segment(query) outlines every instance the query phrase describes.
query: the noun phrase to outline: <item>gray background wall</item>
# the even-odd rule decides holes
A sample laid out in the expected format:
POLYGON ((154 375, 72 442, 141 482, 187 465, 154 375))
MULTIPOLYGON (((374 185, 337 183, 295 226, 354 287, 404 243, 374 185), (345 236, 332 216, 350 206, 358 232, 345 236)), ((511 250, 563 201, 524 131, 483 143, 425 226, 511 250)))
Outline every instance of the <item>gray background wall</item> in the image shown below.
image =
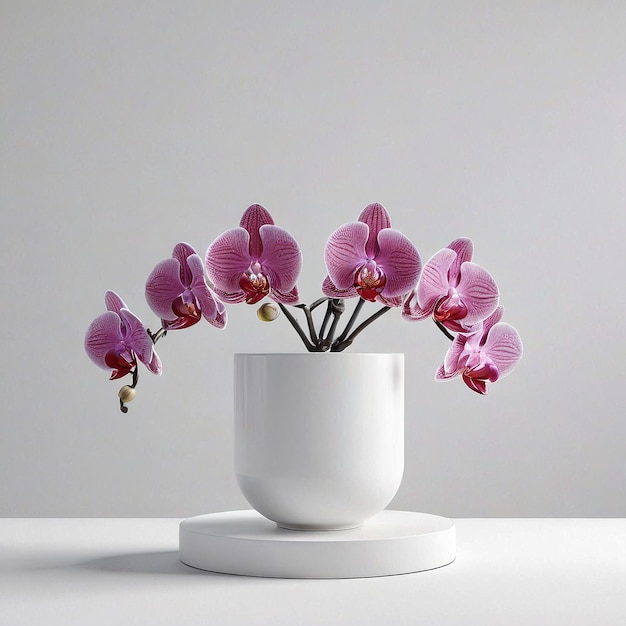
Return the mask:
POLYGON ((459 380, 439 385, 432 378, 448 344, 430 323, 408 324, 394 311, 358 340, 357 350, 406 352, 406 472, 393 507, 457 516, 625 516, 624 323, 626 112, 626 4, 619 2, 47 2, 0 2, 2 240, 0 514, 6 516, 184 516, 246 506, 232 475, 232 353, 302 349, 284 318, 272 325, 258 323, 252 306, 230 306, 230 325, 223 333, 206 324, 167 337, 158 347, 166 371, 160 380, 144 372, 131 412, 122 416, 116 405, 117 384, 89 363, 81 348, 86 327, 103 309, 103 291, 114 288, 149 326, 157 322, 142 298, 145 277, 179 240, 187 240, 201 252, 253 202, 262 202, 301 243, 305 261, 300 287, 304 301, 317 299, 324 272, 322 246, 335 226, 354 219, 368 202, 381 201, 391 212, 393 223, 416 243, 424 260, 459 235, 474 238, 477 262, 489 268, 499 283, 508 320, 519 328, 525 343, 526 357, 512 376, 493 386, 487 399, 471 393, 459 380))

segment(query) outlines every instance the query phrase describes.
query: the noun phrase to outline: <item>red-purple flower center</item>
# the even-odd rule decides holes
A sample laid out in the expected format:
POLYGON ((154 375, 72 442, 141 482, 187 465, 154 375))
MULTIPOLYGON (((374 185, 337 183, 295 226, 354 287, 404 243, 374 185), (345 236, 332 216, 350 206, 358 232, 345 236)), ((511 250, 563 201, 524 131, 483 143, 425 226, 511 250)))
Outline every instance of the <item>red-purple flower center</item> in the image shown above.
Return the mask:
POLYGON ((255 304, 269 294, 269 282, 266 276, 262 273, 260 264, 256 262, 244 273, 240 276, 239 285, 246 295, 246 303, 251 304, 255 304))
POLYGON ((134 353, 121 341, 116 347, 105 354, 105 363, 112 371, 111 376, 111 380, 120 378, 128 374, 136 365, 136 358, 134 353))
POLYGON ((165 330, 174 329, 179 329, 186 328, 198 322, 201 318, 201 309, 197 299, 187 291, 185 293, 174 300, 172 304, 172 310, 177 317, 175 321, 163 321, 165 330))
POLYGON ((374 260, 369 260, 366 264, 359 269, 355 275, 354 287, 356 288, 358 294, 364 299, 370 301, 375 301, 377 296, 382 292, 386 284, 386 277, 384 273, 376 264, 374 260))
POLYGON ((499 373, 498 368, 488 357, 487 360, 483 360, 478 364, 472 367, 467 365, 462 372, 462 379, 469 388, 483 395, 487 394, 487 382, 496 382, 499 377, 499 373))
POLYGON ((439 299, 434 308, 434 319, 439 322, 445 322, 449 321, 460 320, 466 317, 468 312, 467 307, 462 300, 456 289, 450 288, 447 295, 439 299))

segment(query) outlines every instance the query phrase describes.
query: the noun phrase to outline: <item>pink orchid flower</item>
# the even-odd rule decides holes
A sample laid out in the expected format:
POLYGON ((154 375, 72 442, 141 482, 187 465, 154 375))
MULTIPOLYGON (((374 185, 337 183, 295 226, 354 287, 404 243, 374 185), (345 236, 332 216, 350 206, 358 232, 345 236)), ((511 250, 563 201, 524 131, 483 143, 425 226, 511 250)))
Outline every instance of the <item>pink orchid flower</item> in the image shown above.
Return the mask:
POLYGON ((107 311, 95 319, 88 328, 85 337, 85 350, 90 359, 98 366, 111 371, 111 379, 121 378, 130 372, 137 364, 137 357, 153 373, 160 375, 162 371, 161 362, 154 349, 152 340, 140 319, 131 312, 121 298, 114 291, 107 291, 105 295, 105 303, 107 311))
POLYGON ((484 268, 471 262, 473 251, 472 240, 460 237, 438 252, 426 263, 417 287, 404 303, 403 318, 411 320, 422 320, 432 315, 435 321, 455 332, 472 332, 479 328, 479 324, 492 313, 498 305, 499 297, 498 288, 493 278, 484 268))
POLYGON ((461 374, 464 382, 472 390, 483 395, 487 395, 487 382, 493 383, 510 373, 520 360, 523 353, 523 345, 518 332, 512 325, 500 321, 504 310, 502 306, 498 306, 488 318, 482 322, 480 330, 469 335, 457 334, 446 355, 443 363, 436 372, 435 379, 439 381, 447 380, 461 374))
POLYGON ((398 231, 391 228, 391 221, 387 210, 380 204, 374 203, 367 206, 360 215, 357 222, 345 224, 332 233, 328 240, 325 250, 325 258, 328 274, 322 285, 322 290, 325 295, 335 298, 344 298, 359 297, 369 301, 378 301, 388 306, 401 306, 403 297, 414 288, 421 272, 421 259, 416 248, 408 238, 398 231))
POLYGON ((195 324, 203 317, 214 326, 222 328, 226 325, 227 315, 223 303, 213 296, 205 278, 203 260, 189 244, 181 242, 174 247, 172 257, 161 262, 156 266, 146 281, 145 296, 150 308, 162 319, 162 325, 165 330, 183 329, 195 324))
POLYGON ((249 207, 242 216, 239 228, 228 230, 214 240, 207 250, 206 259, 206 266, 209 277, 215 286, 215 291, 222 300, 229 303, 245 302, 249 304, 255 304, 267 296, 277 302, 287 304, 296 304, 299 298, 296 283, 302 267, 302 257, 298 244, 289 232, 275 225, 269 212, 260 205, 256 204, 249 207))

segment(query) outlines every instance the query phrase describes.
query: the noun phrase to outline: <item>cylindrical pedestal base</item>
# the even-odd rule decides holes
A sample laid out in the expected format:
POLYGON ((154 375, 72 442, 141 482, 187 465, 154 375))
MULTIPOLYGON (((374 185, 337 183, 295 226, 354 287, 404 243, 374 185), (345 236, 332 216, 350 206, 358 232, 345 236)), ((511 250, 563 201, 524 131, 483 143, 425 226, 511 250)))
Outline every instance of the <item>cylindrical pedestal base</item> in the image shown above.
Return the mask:
POLYGON ((250 576, 288 578, 352 578, 397 575, 442 567, 454 561, 456 554, 455 525, 450 519, 422 513, 385 510, 358 528, 340 531, 294 531, 281 528, 254 511, 235 511, 196 516, 180 523, 180 561, 193 567, 215 572, 250 576))

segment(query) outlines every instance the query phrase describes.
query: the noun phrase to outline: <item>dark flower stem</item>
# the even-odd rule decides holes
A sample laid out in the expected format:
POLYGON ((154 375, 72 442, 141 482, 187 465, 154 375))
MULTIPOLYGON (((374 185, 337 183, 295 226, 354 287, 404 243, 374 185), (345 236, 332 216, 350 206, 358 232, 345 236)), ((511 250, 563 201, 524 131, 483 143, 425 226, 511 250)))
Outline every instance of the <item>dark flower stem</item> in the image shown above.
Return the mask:
POLYGON ((310 338, 313 345, 317 346, 319 342, 313 319, 311 312, 311 307, 304 305, 295 305, 300 308, 304 311, 306 317, 310 338))
POLYGON ((359 299, 347 324, 340 336, 339 336, 335 342, 335 344, 340 344, 347 338, 348 334, 354 325, 363 306, 365 302, 364 298, 359 298, 359 299))
MULTIPOLYGON (((323 339, 326 327, 330 319, 332 311, 332 300, 328 299, 327 307, 319 333, 319 337, 323 339)), ((320 339, 320 343, 322 343, 322 339, 320 339)))
POLYGON ((435 323, 437 326, 446 337, 452 341, 455 339, 454 335, 448 332, 448 331, 440 322, 435 320, 435 323))
POLYGON ((339 320, 346 308, 342 299, 331 299, 331 313, 333 317, 332 323, 328 333, 323 339, 321 343, 321 348, 324 352, 331 347, 339 320))
MULTIPOLYGON (((145 329, 152 341, 153 345, 167 334, 167 330, 161 327, 157 332, 153 333, 148 329, 145 329)), ((130 388, 135 389, 137 385, 139 377, 139 368, 137 363, 132 371, 132 384, 129 385, 130 388)), ((120 397, 120 408, 121 412, 126 413, 128 412, 128 408, 120 397)))
POLYGON ((315 345, 309 340, 297 321, 289 311, 282 303, 278 303, 281 310, 292 326, 296 331, 300 337, 308 351, 311 352, 316 351, 315 345))
POLYGON ((310 311, 312 311, 319 306, 325 302, 329 301, 331 299, 328 297, 324 297, 319 299, 312 303, 309 307, 310 311))
POLYGON ((359 325, 352 334, 342 341, 337 340, 337 342, 333 343, 331 347, 331 352, 341 352, 351 345, 355 338, 368 326, 379 318, 388 311, 392 307, 384 306, 359 325))

